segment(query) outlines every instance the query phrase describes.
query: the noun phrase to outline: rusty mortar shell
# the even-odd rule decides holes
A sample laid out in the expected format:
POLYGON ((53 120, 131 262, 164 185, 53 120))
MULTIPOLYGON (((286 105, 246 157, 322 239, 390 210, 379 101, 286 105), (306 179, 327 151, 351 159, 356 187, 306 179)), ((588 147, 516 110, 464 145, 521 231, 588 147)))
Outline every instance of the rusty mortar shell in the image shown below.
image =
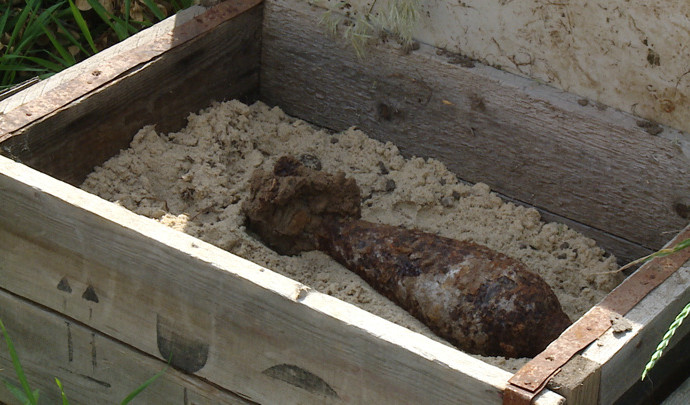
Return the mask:
POLYGON ((527 270, 521 262, 479 244, 447 238, 418 230, 368 222, 360 219, 360 192, 354 180, 346 178, 343 173, 329 174, 304 167, 293 157, 281 157, 271 173, 259 170, 252 177, 251 197, 243 207, 249 228, 262 238, 266 244, 282 254, 295 254, 307 250, 321 250, 361 277, 374 288, 428 326, 436 334, 466 352, 491 356, 532 357, 539 353, 571 324, 550 287, 537 275, 527 270))

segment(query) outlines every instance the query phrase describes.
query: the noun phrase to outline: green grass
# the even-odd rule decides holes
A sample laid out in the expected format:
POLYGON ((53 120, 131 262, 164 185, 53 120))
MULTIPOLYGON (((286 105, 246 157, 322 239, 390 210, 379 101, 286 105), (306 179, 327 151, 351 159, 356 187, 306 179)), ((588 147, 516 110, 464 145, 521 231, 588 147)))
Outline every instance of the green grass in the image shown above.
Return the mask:
MULTIPOLYGON (((1 319, 0 321, 0 330, 2 331, 15 373, 20 383, 21 387, 16 386, 7 380, 3 378, 2 382, 11 394, 23 405, 38 405, 39 393, 38 389, 32 390, 31 389, 10 336, 1 319)), ((121 405, 126 405, 164 374, 169 366, 170 360, 167 366, 162 370, 139 386, 120 402, 121 405)), ((59 388, 63 405, 68 405, 69 403, 61 382, 57 377, 54 381, 59 388)))
POLYGON ((27 404, 36 405, 38 400, 38 390, 31 390, 24 373, 13 343, 2 321, 0 319, 0 328, 2 331, 15 372, 21 384, 21 389, 15 386, 5 379, 2 380, 7 389, 23 404, 27 404))
POLYGON ((0 91, 34 77, 45 78, 75 64, 161 20, 170 15, 193 4, 193 0, 174 0, 170 2, 161 0, 26 0, 22 1, 0 0, 0 91))

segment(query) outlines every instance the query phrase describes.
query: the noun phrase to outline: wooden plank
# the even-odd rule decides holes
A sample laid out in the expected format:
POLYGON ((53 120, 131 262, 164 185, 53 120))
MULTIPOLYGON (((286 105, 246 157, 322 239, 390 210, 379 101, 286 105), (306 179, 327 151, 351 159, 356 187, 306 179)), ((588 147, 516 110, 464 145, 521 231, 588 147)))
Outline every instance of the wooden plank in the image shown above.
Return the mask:
MULTIPOLYGON (((564 224, 571 228, 596 241, 597 245, 609 253, 615 255, 619 265, 624 265, 641 257, 646 256, 654 252, 654 250, 648 248, 621 238, 602 230, 593 228, 584 224, 550 212, 538 207, 533 207, 537 209, 542 219, 546 222, 555 222, 564 224)), ((515 204, 530 207, 532 206, 526 203, 519 201, 507 196, 499 194, 503 200, 509 201, 515 204)))
POLYGON ((1 116, 18 107, 44 95, 58 86, 79 76, 93 67, 104 63, 121 53, 131 49, 153 41, 166 31, 170 31, 175 27, 186 23, 196 16, 206 11, 205 7, 193 6, 183 10, 159 23, 128 38, 118 45, 106 49, 90 57, 87 62, 74 65, 32 86, 29 91, 23 91, 21 95, 16 95, 0 100, 0 116, 1 116))
POLYGON ((207 106, 214 100, 249 97, 258 90, 258 79, 262 7, 259 0, 223 3, 181 25, 164 24, 163 29, 154 28, 151 34, 115 46, 108 59, 86 60, 80 67, 85 73, 74 76, 36 98, 0 116, 2 152, 6 155, 76 185, 97 166, 127 146, 136 132, 145 125, 156 124, 159 130, 165 132, 179 129, 185 124, 187 115, 207 106), (26 114, 30 120, 40 118, 27 128, 26 114))
POLYGON ((360 61, 349 46, 331 38, 319 23, 323 11, 298 0, 271 0, 266 2, 262 50, 261 95, 267 102, 280 105, 286 112, 322 126, 340 130, 355 125, 377 139, 394 141, 405 154, 437 158, 467 182, 485 182, 502 194, 649 248, 658 248, 670 237, 666 232, 682 229, 688 221, 687 207, 690 202, 690 159, 681 149, 688 135, 677 132, 678 142, 648 134, 639 126, 635 117, 615 110, 579 105, 577 96, 476 63, 470 68, 451 64, 433 48, 425 46, 407 55, 388 45, 372 47, 360 61))
MULTIPOLYGON (((19 298, 0 289, 0 315, 11 336, 32 389, 40 389, 40 403, 62 403, 59 390, 54 381, 56 377, 60 379, 71 404, 112 403, 123 399, 134 389, 166 367, 166 362, 139 352, 92 329, 19 298)), ((225 391, 196 377, 168 368, 165 373, 136 398, 140 403, 250 404, 237 395, 225 391)), ((3 339, 0 354, 0 367, 3 377, 18 385, 3 339)), ((17 403, 4 386, 0 390, 0 403, 17 403)))
MULTIPOLYGON (((4 289, 61 313, 147 354, 163 358, 172 351, 174 365, 250 400, 265 403, 311 403, 332 402, 377 403, 446 403, 499 404, 509 373, 331 297, 315 292, 300 284, 212 246, 143 217, 0 156, 0 191, 4 198, 0 210, 0 279, 4 289), (67 295, 58 287, 63 279, 68 281, 73 292, 67 295)), ((548 391, 539 404, 559 404, 563 398, 548 391)))
POLYGON ((686 405, 690 403, 690 379, 686 379, 684 383, 665 400, 661 405, 686 405))
MULTIPOLYGON (((672 338, 678 343, 673 347, 664 351, 663 355, 657 362, 655 366, 644 381, 639 380, 622 396, 616 400, 615 404, 620 405, 643 405, 653 403, 661 403, 664 399, 673 395, 674 391, 682 390, 682 386, 685 380, 690 378, 690 369, 687 367, 690 362, 690 335, 687 335, 681 339, 677 337, 672 338)), ((685 404, 690 403, 686 401, 685 404)))
MULTIPOLYGON (((625 315, 625 319, 630 323, 630 330, 616 334, 612 328, 590 346, 581 354, 585 359, 600 365, 601 371, 599 397, 599 404, 612 404, 638 381, 645 365, 669 326, 678 313, 690 299, 690 261, 648 295, 632 310, 625 315)), ((669 349, 690 332, 690 325, 684 324, 678 329, 676 338, 669 344, 669 349)))
POLYGON ((576 354, 553 378, 548 384, 548 387, 564 396, 567 400, 567 405, 589 405, 596 404, 598 399, 601 379, 601 368, 599 364, 584 358, 576 354))

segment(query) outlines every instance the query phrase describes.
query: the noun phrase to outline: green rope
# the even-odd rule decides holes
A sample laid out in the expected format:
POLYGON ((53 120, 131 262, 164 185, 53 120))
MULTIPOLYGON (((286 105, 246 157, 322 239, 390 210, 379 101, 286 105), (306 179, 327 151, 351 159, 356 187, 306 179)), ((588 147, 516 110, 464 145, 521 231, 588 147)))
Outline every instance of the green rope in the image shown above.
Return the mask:
POLYGON ((655 351, 646 365, 641 377, 642 380, 644 380, 648 373, 654 366, 661 356, 662 356, 663 352, 668 345, 670 340, 677 330, 681 325, 683 321, 690 313, 690 303, 688 303, 678 315, 670 326, 668 330, 663 337, 661 341, 658 345, 655 351))
MULTIPOLYGON (((646 364, 641 376, 641 380, 644 380, 647 375, 661 357, 663 353, 676 331, 681 325, 684 320, 690 313, 690 303, 688 303, 678 315, 669 327, 647 364, 646 364)), ((687 238, 679 243, 672 248, 663 249, 652 254, 632 262, 628 265, 624 266, 621 270, 625 267, 629 267, 631 265, 646 262, 654 258, 667 256, 686 248, 690 247, 690 238, 687 238)))

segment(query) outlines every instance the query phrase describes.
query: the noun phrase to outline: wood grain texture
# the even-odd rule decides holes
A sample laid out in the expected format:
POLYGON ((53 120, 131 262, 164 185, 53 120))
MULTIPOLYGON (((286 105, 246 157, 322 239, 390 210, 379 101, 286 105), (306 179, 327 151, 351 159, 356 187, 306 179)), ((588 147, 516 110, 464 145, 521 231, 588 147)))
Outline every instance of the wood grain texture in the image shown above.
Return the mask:
POLYGON ((601 380, 601 365, 578 355, 576 355, 556 374, 548 384, 548 388, 552 389, 565 397, 568 405, 589 405, 596 404, 598 399, 601 380))
MULTIPOLYGON (((35 84, 25 91, 7 98, 0 100, 0 128, 5 129, 6 121, 1 117, 20 106, 28 104, 63 84, 91 71, 96 67, 111 60, 116 56, 130 50, 155 41, 167 32, 173 31, 174 27, 187 23, 194 17, 203 13, 206 9, 199 6, 194 6, 181 11, 167 19, 126 39, 119 44, 106 49, 88 58, 88 60, 70 67, 54 75, 35 84)), ((92 81, 92 90, 112 77, 102 76, 100 81, 92 81)), ((36 120, 40 118, 40 113, 32 118, 36 120)), ((115 72, 118 74, 123 72, 115 72)))
POLYGON ((607 252, 615 255, 619 265, 624 265, 641 257, 646 256, 654 252, 654 250, 641 245, 616 236, 603 230, 594 228, 581 223, 545 210, 539 207, 535 207, 499 193, 504 200, 519 205, 536 208, 540 215, 542 220, 546 222, 555 222, 564 224, 571 228, 576 230, 586 236, 595 240, 599 246, 607 252))
MULTIPOLYGON (((672 338, 677 342, 674 347, 664 351, 663 355, 657 362, 655 366, 644 381, 639 380, 622 396, 613 403, 619 405, 644 405, 652 403, 660 403, 667 397, 672 397, 674 393, 681 393, 683 389, 687 390, 687 386, 683 387, 685 380, 690 378, 690 369, 687 367, 690 362, 690 334, 682 338, 672 338)), ((690 401, 680 402, 687 405, 690 401)), ((685 393, 690 396, 690 391, 685 393)), ((662 405, 667 405, 665 401, 662 405)))
POLYGON ((36 98, 8 112, 1 117, 3 130, 0 134, 4 154, 72 184, 77 184, 97 166, 127 146, 136 132, 145 125, 156 124, 159 131, 167 132, 177 130, 185 124, 187 115, 209 105, 214 100, 250 97, 258 88, 262 7, 257 0, 244 0, 239 3, 228 2, 217 6, 221 11, 214 8, 186 23, 161 30, 154 27, 153 40, 147 36, 140 38, 142 45, 134 41, 116 45, 109 59, 93 62, 86 60, 81 68, 85 73, 68 78, 65 82, 36 98), (23 128, 22 114, 39 115, 41 119, 27 127, 23 128), (46 116, 40 116, 45 108, 49 110, 46 116))
MULTIPOLYGON (((32 389, 40 389, 40 403, 53 404, 61 403, 61 396, 54 379, 59 377, 71 405, 117 403, 144 382, 166 368, 166 362, 139 352, 79 323, 26 301, 0 289, 0 317, 11 336, 32 389)), ((135 403, 183 404, 250 404, 245 400, 193 376, 168 368, 166 372, 138 396, 135 403)), ((20 386, 13 373, 13 367, 3 341, 3 347, 0 351, 0 367, 3 377, 20 386)), ((17 402, 3 386, 0 390, 0 402, 11 404, 17 402)), ((63 291, 65 297, 70 293, 63 291)))
POLYGON ((661 405, 687 405, 690 401, 690 379, 686 379, 684 383, 679 386, 677 390, 672 393, 661 405))
MULTIPOLYGON (((638 381, 645 365, 671 323, 690 298, 690 261, 649 294, 633 309, 624 316, 631 324, 631 330, 617 334, 609 330, 582 353, 583 357, 595 363, 601 364, 601 380, 599 396, 599 404, 612 404, 619 398, 634 384, 638 381)), ((690 325, 684 323, 678 330, 675 337, 669 345, 669 349, 690 332, 690 325)))
POLYGON ((355 125, 377 139, 394 141, 405 154, 437 158, 467 182, 485 182, 504 195, 649 248, 659 248, 671 235, 686 225, 689 218, 680 216, 673 205, 690 200, 690 161, 678 143, 646 133, 634 117, 614 110, 578 105, 576 96, 476 63, 471 69, 451 64, 434 49, 422 44, 421 49, 406 55, 388 45, 372 47, 361 61, 350 47, 328 36, 319 21, 323 11, 299 0, 271 0, 266 2, 262 52, 261 95, 266 100, 305 120, 337 130, 355 125))
MULTIPOLYGON (((331 297, 312 291, 300 284, 198 240, 157 223, 0 156, 0 190, 4 202, 0 207, 0 277, 2 288, 58 312, 152 356, 163 358, 163 352, 173 352, 173 365, 181 369, 196 369, 194 374, 244 398, 263 403, 437 403, 500 404, 502 391, 510 374, 331 297), (68 280, 73 293, 66 294, 58 287, 63 279, 68 280), (202 353, 195 357, 188 353, 202 353)), ((539 404, 559 404, 563 398, 548 391, 539 404)))

